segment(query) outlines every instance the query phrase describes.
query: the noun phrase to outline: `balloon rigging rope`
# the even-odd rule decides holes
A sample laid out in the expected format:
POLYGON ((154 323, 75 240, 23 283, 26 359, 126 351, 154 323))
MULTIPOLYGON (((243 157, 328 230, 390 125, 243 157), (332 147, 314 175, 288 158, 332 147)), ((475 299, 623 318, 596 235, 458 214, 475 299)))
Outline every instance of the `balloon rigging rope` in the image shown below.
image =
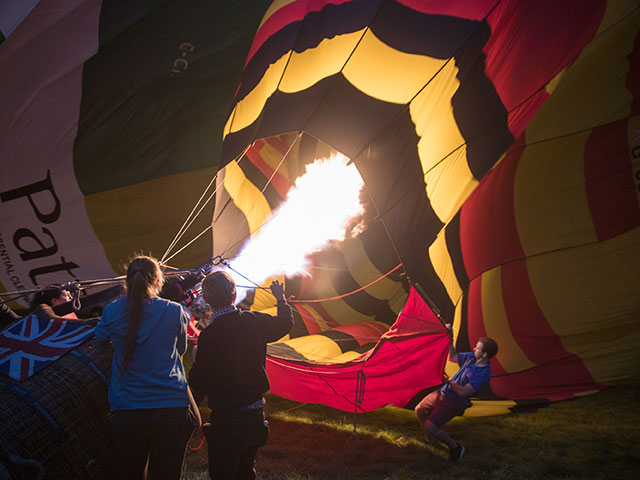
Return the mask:
MULTIPOLYGON (((202 211, 216 194, 219 186, 216 187, 195 214, 194 213, 200 204, 213 183, 217 179, 219 170, 213 177, 207 186, 182 225, 171 243, 161 258, 159 263, 162 265, 183 250, 208 230, 212 226, 210 226, 198 235, 184 247, 169 257, 168 256, 170 252, 176 245, 196 219, 202 211)), ((238 166, 241 160, 245 157, 246 153, 251 146, 251 144, 244 149, 239 158, 234 164, 232 171, 238 166)))
MULTIPOLYGON (((296 144, 302 136, 302 131, 300 131, 293 142, 291 144, 288 149, 260 192, 262 196, 271 182, 296 144)), ((220 256, 224 257, 225 253, 232 247, 238 243, 231 245, 238 233, 241 227, 248 221, 248 217, 256 206, 259 199, 257 196, 256 198, 242 221, 238 225, 234 233, 231 237, 220 256)), ((256 231, 259 231, 272 217, 260 225, 256 231)), ((239 241, 241 242, 251 235, 251 231, 249 234, 239 241)), ((248 147, 245 151, 248 151, 248 147)))
POLYGON ((290 300, 289 303, 317 303, 335 300, 341 299, 355 294, 366 289, 372 285, 382 280, 401 267, 402 267, 402 262, 392 269, 375 280, 364 286, 351 292, 329 298, 319 299, 294 300, 290 300))
POLYGON ((206 228, 190 241, 170 256, 165 259, 164 260, 164 261, 168 261, 170 260, 180 253, 208 231, 213 227, 209 224, 206 228))

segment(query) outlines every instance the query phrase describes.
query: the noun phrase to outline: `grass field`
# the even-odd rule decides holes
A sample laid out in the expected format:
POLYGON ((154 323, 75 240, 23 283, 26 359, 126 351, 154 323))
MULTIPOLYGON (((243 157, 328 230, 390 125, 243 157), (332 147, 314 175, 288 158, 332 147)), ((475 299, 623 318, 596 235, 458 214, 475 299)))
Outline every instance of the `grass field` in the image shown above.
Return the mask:
MULTIPOLYGON (((404 480, 433 479, 640 479, 640 387, 614 387, 597 394, 540 408, 492 417, 456 417, 445 428, 468 449, 460 463, 451 464, 444 448, 428 445, 422 439, 413 411, 389 407, 357 416, 357 432, 353 432, 353 415, 322 406, 299 404, 271 395, 267 396, 266 412, 271 426, 269 443, 259 451, 257 462, 258 478, 265 480, 384 479, 404 480)), ((187 452, 184 480, 208 480, 206 472, 206 443, 200 450, 187 452)), ((200 431, 191 441, 191 446, 197 446, 201 437, 200 431)))

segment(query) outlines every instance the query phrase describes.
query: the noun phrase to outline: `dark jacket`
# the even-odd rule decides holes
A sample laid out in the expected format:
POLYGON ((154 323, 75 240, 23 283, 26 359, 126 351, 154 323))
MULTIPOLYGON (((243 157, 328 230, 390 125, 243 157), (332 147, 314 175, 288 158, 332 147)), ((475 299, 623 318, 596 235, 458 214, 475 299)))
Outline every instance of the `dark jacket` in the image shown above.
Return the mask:
POLYGON ((0 303, 0 329, 4 329, 4 327, 8 326, 17 320, 22 318, 14 312, 6 303, 0 303))
POLYGON ((277 317, 262 313, 238 310, 215 318, 212 323, 201 332, 198 341, 197 355, 189 374, 189 383, 194 391, 208 397, 208 405, 216 414, 233 413, 261 399, 270 388, 265 369, 266 344, 278 340, 289 332, 293 325, 292 309, 286 302, 278 303, 277 317))

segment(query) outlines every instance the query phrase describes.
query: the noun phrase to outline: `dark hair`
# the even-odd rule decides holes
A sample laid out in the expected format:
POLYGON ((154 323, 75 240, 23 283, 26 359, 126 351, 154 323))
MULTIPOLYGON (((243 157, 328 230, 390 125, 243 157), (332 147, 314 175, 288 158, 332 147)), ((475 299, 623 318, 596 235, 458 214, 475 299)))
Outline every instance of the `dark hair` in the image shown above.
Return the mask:
POLYGON ((494 357, 498 352, 498 346, 496 341, 489 337, 482 337, 478 340, 483 344, 483 352, 487 354, 487 358, 490 359, 494 357))
POLYGON ((235 282, 229 274, 223 271, 217 271, 205 277, 202 283, 202 290, 204 299, 213 309, 217 309, 232 305, 236 291, 235 282))
POLYGON ((126 279, 127 295, 127 308, 128 314, 124 353, 122 367, 123 372, 128 368, 136 341, 137 335, 141 325, 144 306, 144 302, 148 299, 154 297, 160 289, 163 283, 163 274, 156 259, 148 256, 138 256, 132 260, 127 269, 126 279))
POLYGON ((38 305, 42 304, 46 304, 53 307, 52 299, 57 298, 64 292, 64 288, 54 285, 50 285, 35 293, 31 298, 29 308, 31 310, 35 309, 38 305))

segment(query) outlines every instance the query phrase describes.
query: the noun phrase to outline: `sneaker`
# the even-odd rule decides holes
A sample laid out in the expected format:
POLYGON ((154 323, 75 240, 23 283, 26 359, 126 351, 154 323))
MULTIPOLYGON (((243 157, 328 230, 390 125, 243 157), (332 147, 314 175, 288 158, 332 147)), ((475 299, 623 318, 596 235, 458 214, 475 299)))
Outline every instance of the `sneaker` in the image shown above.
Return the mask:
POLYGON ((454 448, 450 448, 450 461, 454 462, 458 462, 461 459, 465 452, 465 449, 463 445, 457 444, 458 445, 454 448))

